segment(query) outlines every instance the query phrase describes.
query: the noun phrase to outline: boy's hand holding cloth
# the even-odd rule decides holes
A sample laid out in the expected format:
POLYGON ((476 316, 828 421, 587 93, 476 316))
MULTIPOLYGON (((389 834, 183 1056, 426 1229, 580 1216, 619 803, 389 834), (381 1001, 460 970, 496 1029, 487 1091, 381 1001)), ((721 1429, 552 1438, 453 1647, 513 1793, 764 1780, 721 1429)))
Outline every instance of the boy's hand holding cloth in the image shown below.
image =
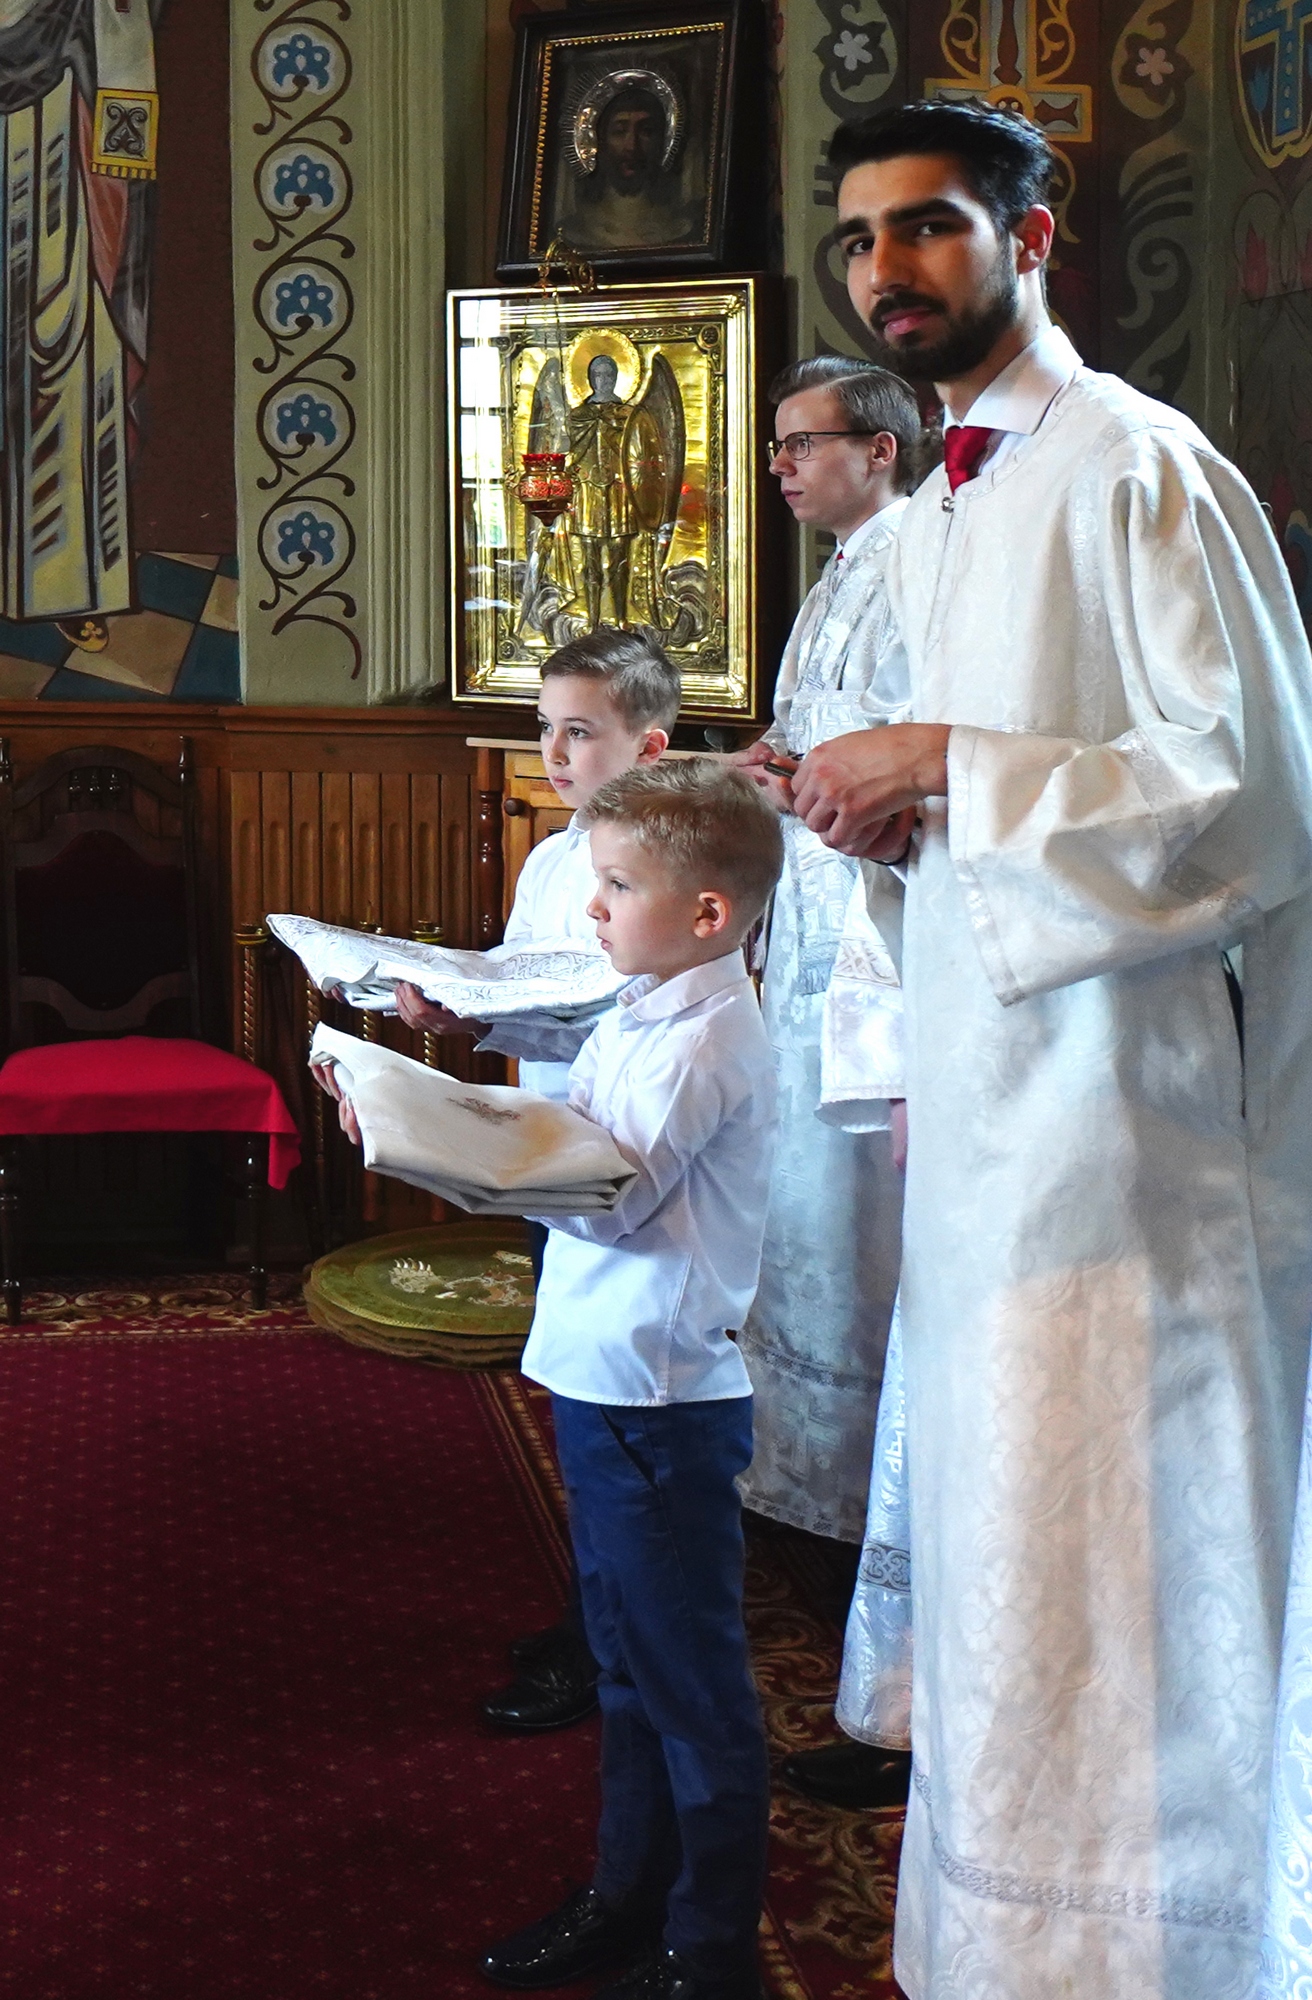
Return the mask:
POLYGON ((359 1123, 365 1167, 424 1189, 474 1214, 583 1214, 610 1211, 635 1172, 606 1130, 567 1106, 518 1088, 469 1084, 392 1051, 319 1024, 310 1051, 311 1068, 332 1070, 359 1123))
POLYGON ((273 934, 299 958, 311 980, 323 992, 336 992, 356 1008, 395 1014, 395 987, 401 980, 415 985, 426 998, 460 1016, 488 1022, 508 1018, 576 1021, 598 1015, 611 1005, 624 980, 593 945, 584 947, 576 937, 547 938, 475 952, 352 930, 295 914, 273 914, 266 919, 273 934))

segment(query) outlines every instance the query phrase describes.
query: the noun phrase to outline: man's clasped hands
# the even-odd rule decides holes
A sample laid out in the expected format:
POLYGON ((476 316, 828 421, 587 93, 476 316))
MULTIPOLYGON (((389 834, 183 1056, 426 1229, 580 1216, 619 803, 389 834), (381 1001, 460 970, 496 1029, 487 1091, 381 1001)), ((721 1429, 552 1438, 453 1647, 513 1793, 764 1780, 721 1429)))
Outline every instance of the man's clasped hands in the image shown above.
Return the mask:
POLYGON ((884 862, 901 860, 908 850, 920 800, 947 795, 947 748, 950 731, 947 725, 900 723, 857 731, 815 746, 788 777, 781 772, 794 761, 762 738, 732 760, 766 790, 779 810, 793 813, 832 848, 856 858, 884 862))

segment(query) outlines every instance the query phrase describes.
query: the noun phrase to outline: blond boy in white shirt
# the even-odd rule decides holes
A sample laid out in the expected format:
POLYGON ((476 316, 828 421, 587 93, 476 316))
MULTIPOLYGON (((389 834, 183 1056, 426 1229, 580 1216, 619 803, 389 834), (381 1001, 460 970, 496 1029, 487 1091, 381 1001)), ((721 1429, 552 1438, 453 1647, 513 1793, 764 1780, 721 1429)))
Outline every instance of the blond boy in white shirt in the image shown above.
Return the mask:
POLYGON ((545 1918, 491 1949, 481 1967, 492 1982, 520 1989, 563 1985, 632 1956, 636 1961, 597 2000, 760 2000, 755 1944, 765 1873, 769 1768, 742 1617, 743 1540, 736 1478, 751 1460, 751 1382, 734 1342, 757 1286, 768 1191, 776 1093, 769 1045, 744 963, 741 944, 778 878, 783 848, 776 813, 741 773, 700 760, 630 772, 595 793, 586 812, 598 885, 590 907, 601 945, 632 979, 571 1069, 570 1103, 609 1129, 638 1172, 611 1214, 553 1218, 524 1371, 551 1390, 589 1641, 601 1667, 602 1807, 594 1881, 545 1918))
MULTIPOLYGON (((562 647, 544 663, 538 716, 542 759, 551 785, 576 815, 565 829, 535 845, 522 868, 503 938, 507 946, 567 938, 596 947, 596 931, 587 909, 596 887, 587 829, 580 817, 598 787, 633 767, 655 763, 667 747, 682 697, 678 670, 659 647, 640 635, 605 626, 562 647)), ((575 1590, 565 1617, 546 1631, 517 1641, 512 1648, 516 1676, 481 1703, 485 1721, 516 1733, 536 1733, 570 1726, 594 1711, 596 1670, 582 1635, 575 1590)), ((520 1085, 558 1101, 567 1098, 571 1065, 593 1023, 549 1025, 501 1021, 493 1028, 461 1018, 425 1000, 416 987, 402 983, 397 990, 398 1013, 411 1028, 439 1033, 468 1032, 481 1036, 478 1047, 520 1059, 520 1085)), ((528 1224, 535 1276, 540 1276, 546 1229, 528 1224)))
MULTIPOLYGON (((566 938, 595 947, 595 928, 586 911, 596 885, 582 812, 598 787, 634 767, 657 762, 668 746, 682 697, 679 671, 661 649, 643 636, 604 626, 560 648, 543 665, 538 711, 541 753, 549 782, 575 815, 566 828, 535 845, 522 867, 503 937, 504 944, 520 946, 566 938)), ((397 1011, 410 1028, 444 1034, 463 1032, 481 1036, 478 1047, 519 1058, 521 1085, 560 1102, 568 1096, 570 1067, 593 1023, 547 1025, 500 1021, 493 1029, 427 1002, 417 987, 402 982, 397 989, 397 1011)))

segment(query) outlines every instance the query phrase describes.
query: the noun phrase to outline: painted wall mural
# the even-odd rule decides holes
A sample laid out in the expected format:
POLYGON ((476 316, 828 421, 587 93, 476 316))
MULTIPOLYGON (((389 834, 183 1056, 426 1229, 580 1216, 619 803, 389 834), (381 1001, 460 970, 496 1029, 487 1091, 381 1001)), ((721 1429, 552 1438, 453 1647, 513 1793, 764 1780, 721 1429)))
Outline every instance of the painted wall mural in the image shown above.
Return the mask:
POLYGON ((1206 0, 1142 0, 1117 27, 1110 48, 1105 140, 1109 163, 1107 223, 1112 254, 1106 267, 1106 293, 1102 314, 1102 361, 1146 392, 1202 416, 1205 356, 1198 346, 1196 294, 1206 256, 1200 190, 1205 177, 1207 93, 1195 85, 1195 77, 1211 68, 1205 39, 1209 12, 1206 0))
POLYGON ((1061 176, 1054 195, 1057 230, 1049 280, 1052 305, 1084 352, 1096 338, 1096 285, 1091 281, 1097 258, 1098 210, 1092 172, 1081 173, 1077 160, 1096 170, 1093 76, 1097 50, 1096 32, 1075 11, 1077 0, 949 0, 938 36, 939 73, 926 76, 923 95, 948 102, 979 101, 1019 113, 1035 122, 1051 141, 1061 176))
POLYGON ((1233 408, 1236 458, 1271 512, 1306 620, 1312 629, 1312 71, 1312 18, 1298 0, 1234 0, 1227 58, 1230 115, 1238 163, 1228 236, 1230 315, 1234 327, 1233 408))
POLYGON ((1062 162, 1058 237, 1050 283, 1052 305, 1088 361, 1187 411, 1241 464, 1271 512, 1307 615, 1312 621, 1312 4, 1307 0, 916 0, 788 0, 782 31, 787 267, 799 273, 795 351, 865 352, 864 332, 847 303, 840 266, 829 242, 834 201, 824 153, 837 119, 921 94, 1015 104, 1047 129, 1062 162))
POLYGON ((1053 142, 1063 175, 1057 192, 1058 234, 1049 283, 1053 308, 1090 362, 1130 370, 1139 362, 1155 393, 1173 394, 1183 385, 1189 357, 1165 338, 1188 301, 1194 252, 1182 227, 1195 216, 1191 162, 1163 137, 1183 120, 1197 52, 1186 47, 1194 0, 1125 0, 1118 6, 1094 0, 944 0, 906 10, 880 0, 808 0, 806 25, 790 19, 786 41, 788 117, 795 144, 805 143, 812 214, 801 229, 801 188, 794 181, 792 238, 806 234, 805 258, 790 260, 806 272, 797 333, 814 346, 862 347, 863 333, 846 303, 840 267, 827 241, 833 202, 824 149, 837 119, 920 94, 956 101, 975 99, 1016 108, 1039 123, 1053 142), (848 25, 859 9, 861 27, 848 25))
MULTIPOLYGON (((266 227, 253 241, 261 264, 252 295, 252 313, 264 345, 251 364, 266 379, 254 423, 267 466, 255 484, 266 498, 256 542, 263 571, 259 609, 272 615, 271 634, 280 636, 293 626, 321 625, 340 637, 349 653, 349 678, 358 678, 363 660, 350 579, 358 547, 348 504, 355 494, 355 481, 342 465, 354 438, 357 420, 351 394, 357 366, 343 345, 356 311, 349 266, 357 248, 347 231, 355 191, 348 157, 354 134, 339 108, 351 82, 351 58, 336 24, 350 21, 351 8, 341 0, 296 0, 275 12, 252 49, 251 70, 266 111, 253 130, 268 142, 253 170, 255 198, 266 227)), ((256 0, 257 11, 266 11, 274 0, 256 0)))
MULTIPOLYGON (((34 0, 26 8, 8 9, 0 33, 0 206, 6 217, 0 301, 0 693, 50 699, 234 699, 238 691, 230 390, 205 403, 206 390, 231 372, 231 331, 183 328, 173 299, 159 312, 159 288, 188 288, 191 314, 208 301, 177 252, 208 207, 189 203, 192 176, 226 196, 226 131, 204 112, 192 122, 183 146, 169 116, 189 98, 216 40, 223 59, 227 7, 215 0, 176 10, 152 0, 34 0), (206 414, 192 427, 169 422, 181 371, 206 414), (197 480, 190 469, 198 430, 218 462, 197 480)), ((213 248, 224 296, 231 279, 223 232, 213 248)))
POLYGON ((1312 56, 1312 11, 1305 0, 1241 0, 1235 11, 1235 51, 1240 101, 1247 138, 1262 164, 1272 169, 1303 157, 1312 145, 1312 91, 1309 87, 1309 60, 1312 56))

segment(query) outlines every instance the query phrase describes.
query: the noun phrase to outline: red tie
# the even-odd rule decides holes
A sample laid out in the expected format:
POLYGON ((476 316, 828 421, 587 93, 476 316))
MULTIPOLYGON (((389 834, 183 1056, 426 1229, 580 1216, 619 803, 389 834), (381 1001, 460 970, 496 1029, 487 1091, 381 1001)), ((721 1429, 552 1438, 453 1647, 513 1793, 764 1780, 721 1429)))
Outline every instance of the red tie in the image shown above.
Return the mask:
POLYGON ((994 429, 978 426, 958 425, 945 428, 943 441, 944 449, 944 463, 951 491, 955 493, 959 486, 973 479, 988 447, 995 434, 994 429))

